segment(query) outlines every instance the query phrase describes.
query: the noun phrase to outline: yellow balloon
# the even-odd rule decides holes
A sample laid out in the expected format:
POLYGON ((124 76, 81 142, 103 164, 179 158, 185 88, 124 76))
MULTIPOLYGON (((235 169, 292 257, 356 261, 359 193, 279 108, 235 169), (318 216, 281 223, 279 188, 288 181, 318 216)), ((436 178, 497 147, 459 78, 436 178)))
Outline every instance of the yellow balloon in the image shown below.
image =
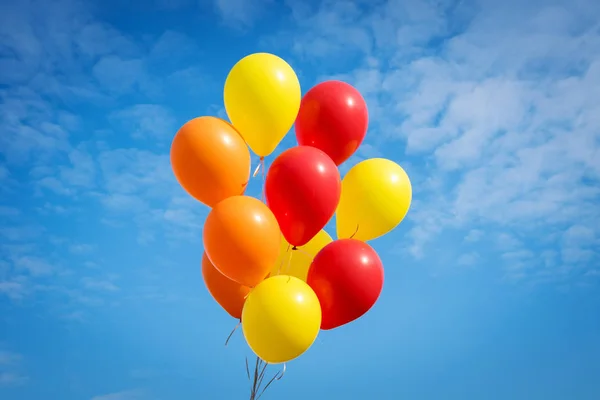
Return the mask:
POLYGON ((242 327, 245 338, 249 346, 258 357, 269 363, 283 363, 296 358, 305 352, 315 341, 320 329, 322 314, 319 301, 315 293, 306 283, 295 277, 283 275, 268 278, 256 286, 247 298, 242 311, 242 327))
POLYGON ((308 271, 314 258, 320 250, 332 241, 331 237, 326 231, 322 230, 306 244, 297 248, 296 250, 292 250, 292 248, 282 235, 280 251, 278 260, 271 270, 271 276, 282 274, 293 276, 298 278, 306 282, 308 271))
POLYGON ((224 92, 224 103, 227 114, 231 122, 245 140, 254 153, 261 157, 271 154, 291 128, 295 121, 299 110, 301 99, 301 90, 299 81, 292 67, 284 60, 272 54, 266 53, 257 53, 246 56, 236 63, 229 73, 225 83, 224 92))
POLYGON ((394 229, 404 218, 408 211, 412 198, 412 189, 409 177, 399 165, 387 159, 379 158, 373 158, 361 162, 351 168, 343 179, 341 196, 336 213, 336 225, 338 239, 352 237, 359 240, 366 241, 380 237, 394 229))

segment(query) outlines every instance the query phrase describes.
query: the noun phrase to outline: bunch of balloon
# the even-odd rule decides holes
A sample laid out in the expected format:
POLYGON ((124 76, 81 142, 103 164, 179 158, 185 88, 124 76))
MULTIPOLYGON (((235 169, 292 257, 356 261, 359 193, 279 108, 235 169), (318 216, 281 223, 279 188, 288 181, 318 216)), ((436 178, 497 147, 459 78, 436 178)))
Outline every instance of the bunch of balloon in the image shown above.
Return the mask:
POLYGON ((378 158, 365 160, 352 167, 342 181, 338 166, 352 156, 364 140, 368 123, 367 105, 359 92, 349 84, 337 81, 319 83, 302 97, 298 79, 293 69, 282 59, 269 53, 256 53, 239 60, 228 74, 224 89, 225 109, 230 122, 210 116, 196 118, 184 124, 175 136, 171 149, 171 164, 176 179, 191 196, 211 208, 204 225, 203 234, 202 276, 208 291, 227 313, 240 321, 246 342, 257 356, 250 399, 258 398, 267 364, 283 363, 295 359, 311 347, 321 329, 332 329, 357 319, 371 308, 378 298, 383 286, 383 267, 378 255, 366 242, 387 233, 400 223, 408 211, 412 195, 410 182, 404 170, 392 161, 378 158), (294 124, 298 145, 284 151, 273 160, 264 180, 264 202, 245 194, 250 178, 251 166, 250 150, 260 157, 262 166, 294 124), (336 214, 337 240, 333 240, 323 229, 336 214))
MULTIPOLYGON (((371 158, 354 165, 343 178, 339 203, 336 210, 336 221, 337 239, 323 247, 313 259, 306 280, 318 297, 322 310, 321 329, 326 330, 339 327, 357 319, 371 309, 378 299, 383 288, 384 274, 382 262, 376 251, 367 242, 389 233, 405 218, 412 200, 412 187, 407 174, 399 165, 389 159, 371 158)), ((302 100, 295 126, 297 140, 300 145, 312 146, 325 152, 338 166, 352 156, 361 145, 366 135, 368 123, 368 113, 365 101, 359 92, 349 84, 338 81, 327 81, 316 85, 306 93, 302 100)))

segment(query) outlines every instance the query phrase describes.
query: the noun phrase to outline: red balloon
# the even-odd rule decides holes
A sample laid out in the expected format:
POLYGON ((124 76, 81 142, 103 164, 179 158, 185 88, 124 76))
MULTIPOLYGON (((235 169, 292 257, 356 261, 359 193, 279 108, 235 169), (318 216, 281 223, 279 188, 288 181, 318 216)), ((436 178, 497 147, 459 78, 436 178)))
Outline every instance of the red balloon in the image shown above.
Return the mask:
POLYGON ((322 318, 321 329, 328 330, 344 325, 357 319, 363 315, 375 304, 381 293, 383 287, 384 273, 382 262, 374 249, 364 242, 354 239, 340 239, 332 242, 323 248, 315 257, 308 272, 307 282, 318 296, 322 309, 322 318))
POLYGON ((289 243, 294 246, 302 246, 312 239, 329 221, 334 214, 341 195, 341 181, 339 171, 331 159, 323 152, 313 147, 299 146, 287 150, 282 153, 274 160, 267 173, 265 183, 265 192, 266 202, 278 221, 282 234, 289 243))
POLYGON ((313 87, 304 95, 295 124, 295 130, 298 144, 315 147, 325 152, 338 166, 347 160, 358 148, 364 139, 368 125, 368 111, 365 101, 357 89, 344 82, 332 80, 320 83, 313 87))

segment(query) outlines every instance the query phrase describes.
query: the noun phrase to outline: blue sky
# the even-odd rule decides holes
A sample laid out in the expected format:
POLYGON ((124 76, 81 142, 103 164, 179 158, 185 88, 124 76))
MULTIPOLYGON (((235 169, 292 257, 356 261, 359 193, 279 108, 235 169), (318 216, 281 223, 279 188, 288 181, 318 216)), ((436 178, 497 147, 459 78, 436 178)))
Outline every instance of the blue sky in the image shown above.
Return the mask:
MULTIPOLYGON (((304 92, 320 80, 335 77, 355 85, 367 99, 371 123, 364 145, 342 170, 365 158, 381 156, 396 160, 412 177, 414 204, 398 230, 372 243, 384 261, 386 280, 380 301, 364 318, 337 330, 322 333, 307 354, 289 364, 284 378, 269 390, 264 399, 559 400, 597 400, 600 395, 600 207, 600 5, 592 0, 548 1, 372 1, 278 2, 273 0, 33 1, 0 2, 0 398, 8 400, 177 400, 246 398, 248 390, 243 357, 250 354, 239 331, 226 348, 223 343, 235 324, 208 296, 200 275, 201 228, 208 209, 190 199, 175 183, 168 161, 169 144, 179 125, 198 115, 223 115, 222 89, 227 72, 238 59, 252 52, 269 51, 284 57, 296 70, 304 92)), ((296 143, 292 133, 284 140, 278 151, 296 143)), ((260 178, 252 183, 250 194, 259 194, 260 178)))

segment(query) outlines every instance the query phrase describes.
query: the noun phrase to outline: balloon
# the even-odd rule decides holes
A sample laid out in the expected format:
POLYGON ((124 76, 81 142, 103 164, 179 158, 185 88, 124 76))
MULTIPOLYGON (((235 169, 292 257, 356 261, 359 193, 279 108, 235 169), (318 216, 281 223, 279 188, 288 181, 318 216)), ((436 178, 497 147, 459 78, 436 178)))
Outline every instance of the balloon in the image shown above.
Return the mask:
POLYGON ((242 314, 242 328, 246 341, 255 354, 267 363, 282 363, 294 359, 302 354, 311 347, 318 335, 321 322, 321 310, 319 301, 313 290, 304 282, 292 276, 280 275, 268 278, 258 285, 249 295, 244 306, 242 314))
POLYGON ((261 157, 271 154, 291 128, 296 118, 300 106, 301 98, 300 84, 294 71, 289 64, 282 59, 272 54, 266 53, 257 53, 246 56, 236 63, 229 73, 225 83, 224 92, 224 103, 227 114, 232 123, 240 133, 254 153, 261 157))
POLYGON ((276 158, 267 172, 265 183, 265 195, 267 204, 277 219, 283 235, 288 242, 294 246, 303 246, 311 239, 324 227, 334 214, 340 198, 341 187, 339 171, 334 163, 325 153, 313 147, 305 146, 298 146, 285 151, 276 158))
POLYGON ((299 145, 306 145, 315 147, 323 151, 332 158, 336 165, 340 165, 350 157, 358 148, 365 137, 368 125, 368 112, 366 103, 362 96, 353 86, 341 81, 332 80, 320 83, 309 90, 303 97, 295 125, 296 136, 299 145))
POLYGON ((332 239, 326 231, 320 230, 309 242, 294 251, 290 245, 283 237, 281 241, 279 257, 275 265, 271 270, 271 276, 282 274, 294 276, 304 281, 306 281, 309 268, 313 259, 320 250, 326 245, 332 242, 332 239))
POLYGON ((267 276, 278 257, 280 244, 280 231, 276 220, 273 214, 264 203, 252 197, 244 196, 234 196, 226 199, 216 205, 207 216, 203 232, 203 241, 206 253, 213 265, 224 275, 230 279, 243 285, 251 287, 255 286, 267 276))
POLYGON ((326 330, 332 329, 356 320, 367 312, 376 302, 383 288, 384 274, 382 263, 374 249, 362 241, 351 239, 343 239, 334 241, 322 249, 313 261, 309 270, 307 282, 315 292, 320 302, 322 309, 322 318, 321 329, 326 330))
POLYGON ((375 158, 360 162, 350 169, 342 181, 342 192, 336 215, 337 238, 353 238, 365 241, 372 240, 389 232, 401 222, 407 213, 411 203, 412 191, 410 180, 405 171, 397 164, 389 160, 381 158, 375 158))
POLYGON ((206 286, 209 292, 216 302, 223 307, 228 314, 237 319, 241 318, 242 311, 245 300, 250 291, 250 288, 233 281, 221 274, 210 261, 205 252, 202 257, 202 275, 206 286))
POLYGON ((215 117, 206 116, 193 119, 182 126, 173 139, 170 152, 171 165, 175 176, 180 185, 193 197, 211 208, 220 201, 230 196, 243 194, 250 175, 250 153, 246 144, 237 131, 227 122, 215 117))

